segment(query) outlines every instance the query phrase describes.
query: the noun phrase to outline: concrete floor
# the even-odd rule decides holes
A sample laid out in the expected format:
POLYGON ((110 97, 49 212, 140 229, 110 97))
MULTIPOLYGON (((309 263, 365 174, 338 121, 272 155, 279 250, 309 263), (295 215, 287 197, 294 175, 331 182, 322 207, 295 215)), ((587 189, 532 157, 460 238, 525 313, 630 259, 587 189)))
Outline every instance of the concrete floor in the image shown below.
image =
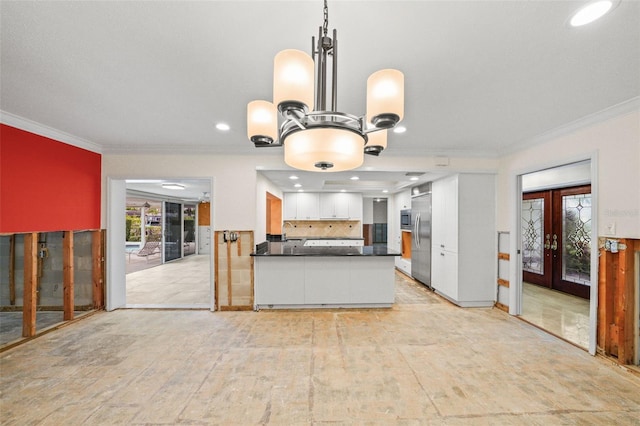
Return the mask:
POLYGON ((150 310, 130 309, 99 313, 0 354, 0 421, 3 425, 150 424, 233 425, 260 424, 289 425, 333 424, 542 425, 558 424, 611 425, 637 425, 640 418, 640 378, 496 309, 460 309, 396 273, 396 303, 392 309, 366 310, 210 312, 205 310, 150 310))

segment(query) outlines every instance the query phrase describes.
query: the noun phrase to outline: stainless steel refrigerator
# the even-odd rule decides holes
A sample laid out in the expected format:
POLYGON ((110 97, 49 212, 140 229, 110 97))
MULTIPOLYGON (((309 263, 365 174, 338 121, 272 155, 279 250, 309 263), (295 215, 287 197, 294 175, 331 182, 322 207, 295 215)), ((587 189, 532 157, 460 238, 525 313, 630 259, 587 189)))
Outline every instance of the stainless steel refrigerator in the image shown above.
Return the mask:
POLYGON ((431 215, 432 211, 431 196, 431 183, 412 188, 411 213, 412 229, 411 274, 413 278, 431 288, 431 215))

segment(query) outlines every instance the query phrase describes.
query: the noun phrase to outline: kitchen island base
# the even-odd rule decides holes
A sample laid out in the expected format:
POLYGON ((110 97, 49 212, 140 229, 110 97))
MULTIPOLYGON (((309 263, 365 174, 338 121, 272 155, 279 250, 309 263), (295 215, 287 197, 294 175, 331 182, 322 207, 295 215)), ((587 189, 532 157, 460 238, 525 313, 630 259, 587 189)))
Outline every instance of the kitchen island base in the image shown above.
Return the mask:
POLYGON ((254 265, 255 279, 255 294, 254 305, 255 310, 266 309, 361 308, 388 308, 393 305, 395 294, 395 272, 393 256, 256 256, 254 265))

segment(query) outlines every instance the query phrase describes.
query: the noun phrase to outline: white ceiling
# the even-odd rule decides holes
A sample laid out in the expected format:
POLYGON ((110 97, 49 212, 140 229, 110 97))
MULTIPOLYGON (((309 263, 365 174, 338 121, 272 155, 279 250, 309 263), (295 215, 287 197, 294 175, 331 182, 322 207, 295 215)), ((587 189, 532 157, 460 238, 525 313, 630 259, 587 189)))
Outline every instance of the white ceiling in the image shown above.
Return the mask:
MULTIPOLYGON (((322 21, 322 1, 64 1, 46 2, 2 0, 0 4, 1 68, 0 106, 3 122, 31 121, 69 135, 105 154, 135 152, 254 154, 282 156, 282 148, 256 150, 246 137, 246 104, 253 99, 271 99, 273 56, 282 49, 295 48, 308 51, 322 21), (223 133, 214 128, 219 120, 230 124, 231 130, 223 133)), ((389 148, 379 157, 427 155, 496 157, 516 150, 552 131, 603 111, 636 101, 640 93, 640 1, 623 0, 611 14, 588 26, 571 29, 564 22, 584 1, 363 1, 329 0, 329 29, 338 29, 339 49, 338 110, 358 115, 364 113, 367 76, 378 69, 394 67, 405 73, 405 134, 390 134, 389 148)))

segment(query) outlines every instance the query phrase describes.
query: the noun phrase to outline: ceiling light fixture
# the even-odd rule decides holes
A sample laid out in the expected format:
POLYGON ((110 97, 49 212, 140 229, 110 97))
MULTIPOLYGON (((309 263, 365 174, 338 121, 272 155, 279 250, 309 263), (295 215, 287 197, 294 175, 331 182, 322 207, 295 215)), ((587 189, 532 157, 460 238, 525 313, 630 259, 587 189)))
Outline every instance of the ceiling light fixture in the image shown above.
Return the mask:
POLYGON ((286 164, 297 169, 311 171, 341 171, 355 169, 364 163, 364 154, 378 155, 387 147, 387 129, 393 128, 402 120, 404 113, 404 74, 396 69, 381 70, 372 74, 367 81, 366 115, 361 117, 337 111, 337 31, 333 29, 333 38, 328 36, 328 5, 324 0, 324 23, 319 29, 317 44, 312 36, 312 56, 298 50, 289 49, 279 52, 274 59, 273 103, 262 100, 251 101, 247 108, 248 137, 256 147, 284 146, 284 159, 286 164), (331 80, 331 105, 327 105, 327 80, 330 72, 331 80), (283 119, 278 130, 278 111, 283 119), (331 57, 332 67, 328 69, 328 62, 331 57))
POLYGON ((226 131, 230 130, 230 126, 228 124, 224 123, 220 123, 216 124, 216 126, 217 129, 222 131, 226 131))
POLYGON ((164 183, 163 182, 162 187, 166 189, 179 190, 183 190, 185 187, 186 186, 176 183, 164 183))
POLYGON ((595 0, 587 3, 572 14, 569 20, 569 25, 572 27, 579 27, 590 23, 600 18, 615 8, 618 4, 620 0, 595 0))

